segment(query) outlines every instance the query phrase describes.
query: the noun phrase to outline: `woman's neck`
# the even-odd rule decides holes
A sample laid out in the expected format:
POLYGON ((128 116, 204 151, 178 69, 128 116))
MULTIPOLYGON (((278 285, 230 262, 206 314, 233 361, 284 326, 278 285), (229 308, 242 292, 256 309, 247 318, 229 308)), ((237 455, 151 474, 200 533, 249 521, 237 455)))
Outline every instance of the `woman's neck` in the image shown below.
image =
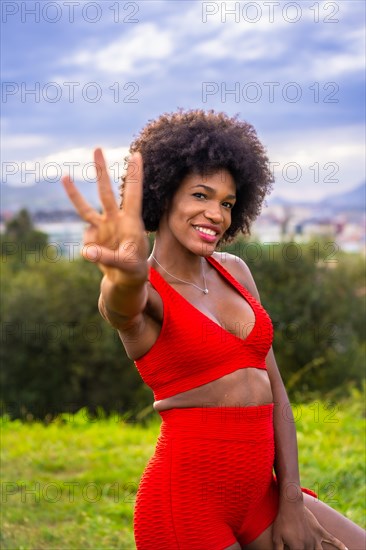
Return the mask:
POLYGON ((189 281, 200 280, 202 276, 202 271, 204 268, 204 263, 201 255, 198 255, 184 247, 178 243, 164 243, 164 239, 162 239, 160 235, 156 234, 156 236, 152 252, 149 259, 149 264, 155 267, 156 263, 155 258, 160 265, 166 270, 175 276, 189 281))

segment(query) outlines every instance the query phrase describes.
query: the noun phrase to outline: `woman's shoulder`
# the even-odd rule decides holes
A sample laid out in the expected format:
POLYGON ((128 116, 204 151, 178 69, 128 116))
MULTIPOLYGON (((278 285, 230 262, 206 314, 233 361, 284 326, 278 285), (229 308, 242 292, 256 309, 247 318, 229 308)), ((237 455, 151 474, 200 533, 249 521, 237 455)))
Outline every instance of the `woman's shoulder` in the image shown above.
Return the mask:
POLYGON ((238 256, 235 255, 228 252, 219 252, 215 251, 212 256, 216 260, 243 286, 260 302, 260 299, 258 291, 252 274, 250 269, 244 260, 238 256))

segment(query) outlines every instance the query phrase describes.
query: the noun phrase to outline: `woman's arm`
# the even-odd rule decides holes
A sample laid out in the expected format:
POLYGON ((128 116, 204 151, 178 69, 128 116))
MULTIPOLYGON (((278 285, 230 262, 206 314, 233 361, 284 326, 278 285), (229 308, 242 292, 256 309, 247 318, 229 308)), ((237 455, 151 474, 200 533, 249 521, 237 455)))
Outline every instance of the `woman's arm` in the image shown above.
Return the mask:
MULTIPOLYGON (((343 550, 347 547, 324 529, 305 506, 300 481, 297 441, 295 424, 290 403, 271 347, 266 358, 266 363, 272 391, 274 406, 275 463, 274 465, 279 489, 279 508, 272 532, 274 550, 283 550, 285 543, 290 550, 322 548, 321 542, 327 540, 336 548, 343 550)), ((260 297, 255 282, 248 266, 239 258, 229 254, 228 264, 233 274, 249 291, 260 303, 260 297)))
POLYGON ((97 264, 104 275, 101 284, 101 292, 98 304, 101 315, 117 329, 122 329, 132 324, 142 313, 148 301, 148 291, 147 287, 148 271, 147 259, 149 246, 142 217, 143 177, 142 156, 136 152, 129 161, 126 175, 122 208, 118 207, 111 184, 103 154, 100 149, 95 149, 94 154, 99 194, 103 208, 102 214, 90 206, 79 192, 70 177, 64 175, 62 182, 69 197, 82 219, 90 223, 84 233, 84 245, 81 252, 84 258, 97 264))
POLYGON ((300 477, 298 463, 298 453, 295 423, 290 403, 281 377, 278 369, 272 347, 271 347, 266 358, 267 371, 270 379, 274 404, 274 416, 275 438, 276 453, 275 460, 275 470, 280 491, 282 501, 287 501, 293 504, 303 501, 300 483, 300 477))
POLYGON ((267 370, 270 379, 273 397, 274 407, 275 461, 274 467, 276 474, 279 491, 279 511, 273 529, 273 542, 280 547, 285 541, 291 548, 306 548, 306 541, 311 535, 306 532, 308 527, 306 521, 305 510, 300 482, 300 478, 298 462, 298 450, 295 424, 291 407, 283 382, 278 369, 272 347, 266 357, 267 370))
MULTIPOLYGON (((302 503, 303 499, 300 483, 296 430, 293 416, 287 393, 277 366, 272 346, 267 355, 266 360, 267 370, 270 380, 274 404, 274 420, 276 453, 275 460, 275 470, 280 490, 280 505, 290 502, 294 505, 299 502, 302 503)), ((246 286, 251 294, 260 302, 260 296, 253 277, 249 268, 241 258, 230 256, 230 266, 240 272, 241 276, 239 280, 246 286)))
POLYGON ((148 301, 147 278, 147 275, 134 283, 124 281, 118 282, 105 275, 101 282, 101 292, 99 298, 98 305, 99 311, 103 318, 115 328, 121 330, 132 323, 135 318, 141 314, 145 307, 148 301))
MULTIPOLYGON (((274 419, 276 454, 275 461, 275 468, 277 479, 280 489, 281 499, 285 500, 285 495, 294 504, 298 501, 302 502, 302 494, 300 484, 296 432, 293 416, 287 393, 277 366, 272 346, 267 355, 266 360, 267 370, 270 380, 274 404, 274 419)), ((249 268, 244 261, 238 257, 224 252, 222 259, 223 263, 227 262, 229 268, 238 281, 245 286, 254 297, 260 302, 260 296, 253 277, 249 268)))

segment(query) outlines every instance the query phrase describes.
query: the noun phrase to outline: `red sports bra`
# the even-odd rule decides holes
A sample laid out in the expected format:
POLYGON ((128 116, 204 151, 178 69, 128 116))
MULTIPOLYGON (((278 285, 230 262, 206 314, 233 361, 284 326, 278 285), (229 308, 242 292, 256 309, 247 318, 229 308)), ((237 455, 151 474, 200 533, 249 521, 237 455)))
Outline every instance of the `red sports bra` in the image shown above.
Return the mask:
POLYGON ((161 331, 156 341, 149 351, 134 361, 143 381, 153 390, 155 401, 161 400, 210 382, 239 369, 251 367, 261 369, 266 369, 265 359, 273 341, 273 327, 270 317, 258 301, 213 257, 207 257, 208 262, 219 271, 224 278, 236 288, 252 308, 255 315, 255 324, 244 340, 226 330, 201 312, 175 290, 153 267, 149 267, 149 280, 163 300, 163 319, 161 331))

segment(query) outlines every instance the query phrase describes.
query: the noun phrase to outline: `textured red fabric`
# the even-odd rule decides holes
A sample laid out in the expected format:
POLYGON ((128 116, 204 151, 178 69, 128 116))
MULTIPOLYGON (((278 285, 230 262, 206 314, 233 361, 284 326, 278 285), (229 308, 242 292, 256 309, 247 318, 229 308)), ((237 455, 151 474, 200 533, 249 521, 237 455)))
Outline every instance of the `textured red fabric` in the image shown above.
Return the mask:
MULTIPOLYGON (((134 507, 134 533, 137 550, 223 550, 237 541, 243 546, 255 540, 275 520, 278 509, 278 489, 273 467, 275 453, 273 419, 273 404, 254 407, 229 407, 177 408, 159 412, 162 420, 156 448, 141 477, 134 507)), ((301 490, 316 497, 316 493, 306 489, 301 490)))
POLYGON ((243 545, 252 541, 272 523, 276 516, 278 505, 278 490, 273 474, 274 448, 273 423, 273 404, 254 407, 232 407, 171 409, 159 412, 162 418, 161 430, 154 455, 149 461, 142 476, 137 494, 134 512, 134 531, 137 550, 150 550, 156 548, 160 550, 223 550, 238 540, 243 545))
POLYGON ((163 324, 157 340, 150 350, 134 362, 143 380, 153 391, 155 400, 160 400, 202 385, 242 368, 250 367, 266 369, 265 359, 273 341, 273 327, 270 317, 260 303, 212 256, 205 259, 239 292, 252 308, 255 315, 255 325, 240 327, 240 337, 236 336, 206 316, 184 298, 153 268, 149 268, 149 280, 162 298, 164 311, 163 324))
MULTIPOLYGON (((254 407, 226 407, 178 408, 161 411, 162 424, 155 451, 148 463, 141 478, 134 508, 134 531, 137 550, 223 550, 237 541, 244 546, 258 537, 275 519, 278 507, 278 487, 273 471, 274 459, 273 404, 254 407)), ((209 382, 242 368, 252 367, 266 370, 265 358, 272 344, 273 328, 270 318, 260 303, 213 258, 208 256, 207 260, 239 292, 252 308, 255 315, 255 326, 242 327, 239 338, 208 318, 171 287, 157 271, 150 267, 149 279, 163 300, 164 316, 161 331, 156 342, 149 351, 135 362, 144 382, 153 389, 155 400, 160 400, 209 382)))

